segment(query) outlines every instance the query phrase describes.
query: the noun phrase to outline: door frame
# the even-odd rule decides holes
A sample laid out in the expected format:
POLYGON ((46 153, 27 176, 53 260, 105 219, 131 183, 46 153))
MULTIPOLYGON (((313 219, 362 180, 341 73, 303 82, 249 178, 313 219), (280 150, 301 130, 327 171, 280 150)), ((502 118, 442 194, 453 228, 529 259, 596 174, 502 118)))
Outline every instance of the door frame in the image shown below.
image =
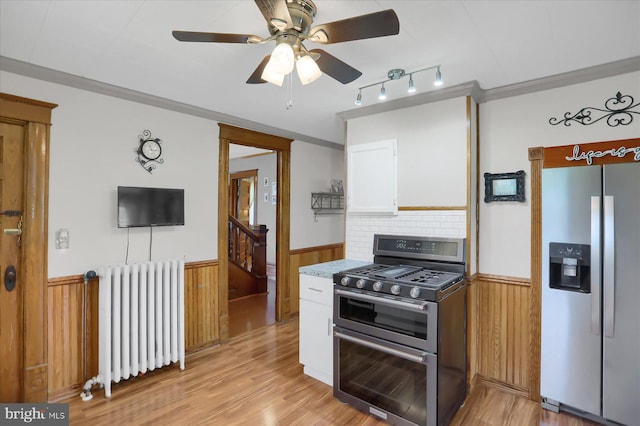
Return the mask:
POLYGON ((277 155, 277 178, 276 239, 276 321, 280 322, 289 320, 290 310, 289 250, 290 246, 290 153, 293 140, 219 123, 219 160, 218 183, 218 311, 219 336, 220 341, 227 341, 229 336, 228 293, 228 239, 229 185, 229 143, 261 148, 276 151, 277 155))
POLYGON ((46 402, 48 398, 48 311, 47 293, 48 273, 47 263, 48 255, 48 198, 49 146, 51 119, 51 111, 58 105, 3 93, 0 93, 0 110, 3 121, 25 126, 24 184, 23 227, 21 256, 23 291, 23 371, 22 396, 24 402, 46 402))

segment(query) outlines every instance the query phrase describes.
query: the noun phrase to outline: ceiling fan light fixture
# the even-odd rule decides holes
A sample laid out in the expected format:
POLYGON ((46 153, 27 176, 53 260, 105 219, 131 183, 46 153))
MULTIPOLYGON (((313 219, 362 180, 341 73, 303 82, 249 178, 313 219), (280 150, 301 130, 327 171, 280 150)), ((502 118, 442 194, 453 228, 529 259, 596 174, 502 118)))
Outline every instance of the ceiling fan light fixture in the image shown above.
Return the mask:
POLYGON ((262 72, 261 79, 268 82, 278 86, 282 86, 284 78, 284 74, 277 72, 271 62, 269 61, 262 72))
POLYGON ((303 85, 310 83, 316 80, 320 77, 322 73, 320 69, 316 63, 310 55, 303 55, 297 60, 296 65, 296 69, 300 80, 303 85))
POLYGON ((442 86, 443 83, 440 68, 438 65, 436 72, 436 74, 434 82, 434 86, 442 86))
POLYGON ((273 67, 274 71, 280 74, 285 75, 289 73, 293 70, 294 64, 294 52, 292 46, 286 42, 279 42, 272 52, 269 64, 273 67))

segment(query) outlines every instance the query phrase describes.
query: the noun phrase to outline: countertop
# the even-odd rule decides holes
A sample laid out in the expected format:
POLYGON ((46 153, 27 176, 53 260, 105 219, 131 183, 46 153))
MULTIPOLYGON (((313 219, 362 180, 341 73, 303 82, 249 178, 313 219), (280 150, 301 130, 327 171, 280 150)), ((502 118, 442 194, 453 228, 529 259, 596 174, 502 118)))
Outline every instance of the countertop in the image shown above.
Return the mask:
POLYGON ((354 268, 372 263, 368 261, 356 260, 342 259, 339 260, 316 264, 305 266, 299 268, 299 273, 307 275, 316 276, 324 278, 332 279, 334 273, 344 270, 354 268))

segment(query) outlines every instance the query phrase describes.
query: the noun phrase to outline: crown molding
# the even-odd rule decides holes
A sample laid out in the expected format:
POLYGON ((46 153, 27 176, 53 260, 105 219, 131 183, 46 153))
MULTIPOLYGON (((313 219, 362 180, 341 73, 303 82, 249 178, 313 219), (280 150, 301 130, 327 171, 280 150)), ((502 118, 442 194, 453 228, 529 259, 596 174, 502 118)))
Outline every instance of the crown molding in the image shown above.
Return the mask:
POLYGON ((640 56, 634 57, 591 67, 518 83, 485 90, 483 102, 505 98, 577 84, 624 74, 640 71, 640 56))
POLYGON ((344 151, 344 145, 330 141, 270 126, 211 110, 121 87, 36 65, 6 57, 0 55, 0 70, 40 80, 46 81, 117 98, 160 108, 215 121, 246 129, 313 144, 344 151))
MULTIPOLYGON (((336 113, 344 121, 356 118, 445 100, 463 96, 469 96, 480 103, 582 83, 628 73, 640 71, 640 56, 630 58, 582 69, 490 89, 482 89, 476 81, 472 81, 458 85, 372 105, 336 113)), ((0 56, 0 70, 71 87, 169 110, 228 124, 247 129, 339 150, 344 150, 343 144, 289 131, 222 113, 90 79, 17 60, 0 56)))

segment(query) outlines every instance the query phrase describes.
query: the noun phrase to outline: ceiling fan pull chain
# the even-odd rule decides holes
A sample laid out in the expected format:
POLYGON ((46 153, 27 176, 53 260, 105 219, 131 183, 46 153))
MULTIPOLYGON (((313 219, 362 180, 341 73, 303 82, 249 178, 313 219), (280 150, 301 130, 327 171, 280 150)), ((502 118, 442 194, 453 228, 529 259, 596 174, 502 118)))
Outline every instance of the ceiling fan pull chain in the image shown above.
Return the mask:
POLYGON ((286 104, 286 108, 287 110, 291 108, 293 108, 293 73, 290 73, 286 76, 287 80, 287 86, 288 99, 286 104))

